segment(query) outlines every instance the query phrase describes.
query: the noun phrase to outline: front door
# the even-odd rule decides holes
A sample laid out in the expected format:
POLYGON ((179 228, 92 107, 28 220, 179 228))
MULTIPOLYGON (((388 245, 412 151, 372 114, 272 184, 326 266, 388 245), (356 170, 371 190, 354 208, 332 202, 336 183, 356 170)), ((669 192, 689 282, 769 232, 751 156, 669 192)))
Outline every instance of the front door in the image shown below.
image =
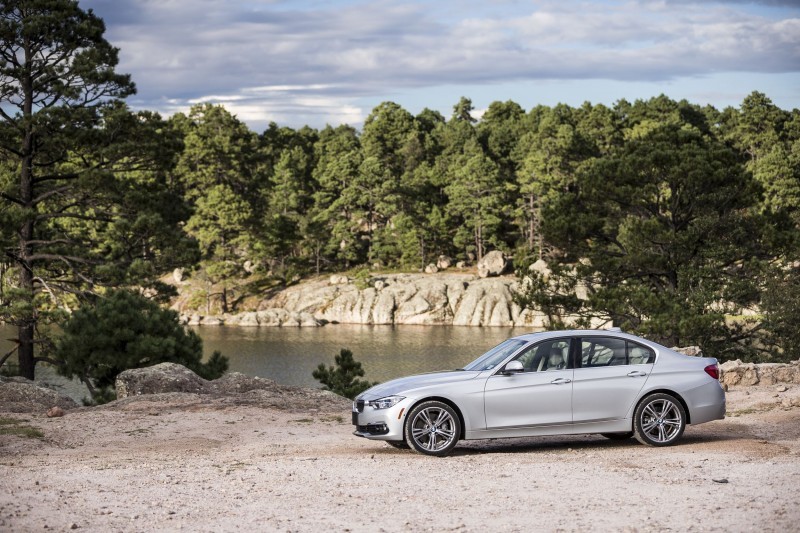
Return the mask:
POLYGON ((497 429, 568 424, 572 422, 571 402, 573 371, 570 354, 570 339, 557 339, 535 344, 522 351, 515 359, 523 363, 524 372, 506 376, 498 373, 488 378, 486 383, 484 398, 487 429, 497 429))

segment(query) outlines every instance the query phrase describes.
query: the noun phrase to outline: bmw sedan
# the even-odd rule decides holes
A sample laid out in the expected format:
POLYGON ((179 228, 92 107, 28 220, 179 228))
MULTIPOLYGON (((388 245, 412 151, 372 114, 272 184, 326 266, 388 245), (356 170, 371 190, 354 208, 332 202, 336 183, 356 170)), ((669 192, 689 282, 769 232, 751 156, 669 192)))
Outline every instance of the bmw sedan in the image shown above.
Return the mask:
POLYGON ((716 359, 687 356, 645 339, 617 331, 593 330, 575 330, 528 334, 506 340, 461 369, 406 377, 374 386, 357 397, 353 404, 352 420, 357 436, 384 441, 396 447, 410 447, 423 454, 442 456, 448 454, 460 440, 597 433, 611 439, 635 438, 642 443, 653 446, 671 445, 681 437, 687 424, 697 424, 725 418, 725 394, 719 382, 719 369, 716 359))

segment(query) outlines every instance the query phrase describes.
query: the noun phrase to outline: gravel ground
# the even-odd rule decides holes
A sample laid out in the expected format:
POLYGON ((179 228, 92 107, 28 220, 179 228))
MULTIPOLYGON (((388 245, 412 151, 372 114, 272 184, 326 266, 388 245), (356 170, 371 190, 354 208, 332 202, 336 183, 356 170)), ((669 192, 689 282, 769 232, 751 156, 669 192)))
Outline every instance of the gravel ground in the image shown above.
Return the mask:
POLYGON ((89 531, 429 531, 549 531, 570 530, 677 531, 797 531, 800 515, 800 385, 789 385, 785 392, 774 386, 745 388, 729 391, 727 419, 689 428, 678 446, 657 449, 643 446, 634 441, 613 442, 596 435, 464 442, 447 458, 430 458, 352 436, 346 402, 323 410, 299 410, 203 400, 190 394, 164 399, 142 397, 100 408, 72 410, 62 418, 14 414, 0 416, 20 419, 45 433, 42 440, 0 434, 0 531, 84 530, 89 531))

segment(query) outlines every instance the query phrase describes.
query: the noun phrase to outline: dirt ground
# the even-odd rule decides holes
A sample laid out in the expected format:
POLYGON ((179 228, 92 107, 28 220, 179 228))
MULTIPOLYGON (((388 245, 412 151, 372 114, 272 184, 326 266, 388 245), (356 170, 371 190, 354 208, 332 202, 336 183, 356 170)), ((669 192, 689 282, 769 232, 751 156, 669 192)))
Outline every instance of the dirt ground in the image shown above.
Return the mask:
POLYGON ((689 428, 678 446, 655 449, 631 441, 613 442, 596 435, 463 442, 449 458, 431 458, 352 436, 347 403, 335 409, 297 411, 201 400, 190 394, 180 400, 143 397, 102 408, 73 410, 62 418, 2 413, 43 431, 44 439, 0 435, 0 531, 86 530, 91 531, 571 531, 576 530, 657 531, 798 531, 800 515, 800 385, 789 385, 785 392, 774 386, 745 388, 729 391, 727 419, 689 428))

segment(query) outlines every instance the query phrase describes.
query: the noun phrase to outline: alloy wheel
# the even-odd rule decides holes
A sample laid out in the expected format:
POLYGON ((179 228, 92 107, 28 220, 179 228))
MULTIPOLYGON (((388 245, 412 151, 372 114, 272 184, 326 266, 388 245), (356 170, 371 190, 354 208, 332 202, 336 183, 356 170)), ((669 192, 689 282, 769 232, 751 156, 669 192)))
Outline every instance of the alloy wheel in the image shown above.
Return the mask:
POLYGON ((454 447, 460 436, 460 421, 451 407, 441 402, 432 401, 423 403, 412 411, 406 429, 406 440, 413 448, 422 453, 433 455, 445 455, 454 447))
POLYGON ((673 397, 667 394, 659 393, 646 398, 639 406, 636 411, 636 436, 639 441, 652 446, 662 446, 670 444, 681 436, 685 427, 685 412, 681 404, 673 397))

